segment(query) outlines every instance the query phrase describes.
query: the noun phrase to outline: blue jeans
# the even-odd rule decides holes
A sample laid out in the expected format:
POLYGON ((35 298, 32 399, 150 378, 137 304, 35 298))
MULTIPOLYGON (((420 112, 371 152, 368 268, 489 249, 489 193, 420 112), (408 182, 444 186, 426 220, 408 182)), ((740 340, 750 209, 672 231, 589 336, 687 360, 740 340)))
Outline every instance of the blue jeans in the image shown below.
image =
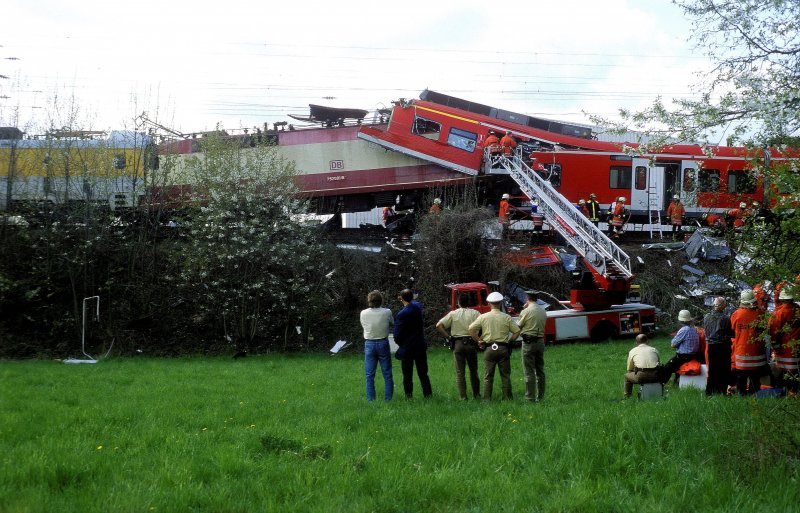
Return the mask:
POLYGON ((393 395, 393 381, 391 355, 388 339, 380 340, 365 340, 365 365, 366 387, 367 401, 374 401, 376 397, 375 386, 375 375, 378 362, 380 363, 385 385, 384 390, 385 401, 391 400, 393 395))

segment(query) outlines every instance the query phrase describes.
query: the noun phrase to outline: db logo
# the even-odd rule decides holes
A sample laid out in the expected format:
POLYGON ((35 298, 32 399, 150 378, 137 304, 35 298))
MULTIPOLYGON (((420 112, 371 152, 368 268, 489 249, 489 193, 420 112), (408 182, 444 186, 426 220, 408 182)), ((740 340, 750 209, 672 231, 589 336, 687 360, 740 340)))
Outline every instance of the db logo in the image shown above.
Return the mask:
POLYGON ((331 160, 330 163, 330 169, 331 171, 336 170, 343 170, 344 168, 344 164, 343 160, 331 160))

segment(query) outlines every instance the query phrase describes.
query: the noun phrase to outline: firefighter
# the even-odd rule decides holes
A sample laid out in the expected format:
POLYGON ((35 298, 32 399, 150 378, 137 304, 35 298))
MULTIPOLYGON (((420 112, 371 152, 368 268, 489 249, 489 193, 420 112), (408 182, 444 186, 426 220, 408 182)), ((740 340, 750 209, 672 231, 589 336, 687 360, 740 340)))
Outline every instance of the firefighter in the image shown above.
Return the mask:
POLYGON ((391 206, 384 207, 382 212, 382 216, 384 227, 388 226, 392 222, 393 222, 396 215, 395 212, 391 206))
POLYGON ((505 135, 500 139, 500 144, 502 148, 503 154, 508 157, 512 155, 514 151, 517 146, 517 142, 512 135, 511 131, 507 131, 505 135))
POLYGON ((600 219, 600 206, 596 198, 596 194, 592 193, 589 195, 589 199, 586 203, 586 207, 588 211, 588 217, 592 223, 597 227, 600 219))
POLYGON ((490 131, 484 143, 484 148, 488 148, 489 155, 491 163, 491 167, 495 168, 499 166, 499 163, 495 159, 501 154, 502 150, 500 144, 500 140, 497 135, 494 131, 490 131))
POLYGON ((489 149, 490 156, 498 155, 502 150, 500 146, 500 140, 494 131, 490 131, 487 137, 484 142, 484 147, 489 149))
POLYGON ((760 377, 765 374, 767 368, 766 348, 758 324, 760 313, 756 307, 756 299, 752 290, 743 290, 740 295, 740 307, 731 315, 731 324, 734 334, 732 351, 733 355, 733 364, 736 375, 736 386, 739 394, 743 396, 754 393, 760 389, 760 377))
POLYGON ((611 218, 612 234, 615 238, 620 238, 624 232, 624 226, 628 219, 630 214, 625 205, 626 198, 621 195, 613 206, 613 209, 610 209, 611 218))
POLYGON ((439 198, 435 198, 432 205, 429 210, 430 215, 431 214, 437 214, 441 213, 442 210, 441 205, 441 199, 439 198))
POLYGON ((585 200, 581 198, 576 206, 576 209, 587 218, 589 217, 589 212, 585 200))
POLYGON ((776 308, 769 318, 767 326, 775 359, 775 368, 781 385, 785 386, 792 397, 797 395, 800 376, 800 337, 800 320, 794 300, 794 294, 785 284, 780 290, 776 308))
POLYGON ((509 218, 510 206, 509 202, 510 196, 508 193, 504 193, 499 204, 498 213, 498 219, 501 225, 502 229, 502 234, 504 238, 507 234, 509 225, 509 218))
POLYGON ((685 215, 685 209, 678 195, 674 195, 673 200, 668 207, 667 212, 667 216, 669 217, 672 228, 672 237, 674 241, 679 237, 682 232, 682 226, 683 218, 685 215))
POLYGON ((731 210, 727 212, 727 217, 731 219, 731 224, 735 230, 741 229, 744 225, 744 220, 748 217, 747 206, 745 202, 740 202, 738 208, 731 210))

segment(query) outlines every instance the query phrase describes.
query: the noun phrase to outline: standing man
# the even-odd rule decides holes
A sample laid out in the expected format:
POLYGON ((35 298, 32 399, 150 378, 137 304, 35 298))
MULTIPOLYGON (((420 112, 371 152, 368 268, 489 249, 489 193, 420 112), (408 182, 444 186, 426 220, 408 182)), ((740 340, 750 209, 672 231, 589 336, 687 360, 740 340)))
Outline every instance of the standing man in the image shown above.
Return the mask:
POLYGON ((469 301, 469 294, 461 293, 458 298, 459 308, 450 312, 439 321, 436 326, 437 331, 450 340, 450 346, 453 351, 453 357, 456 375, 456 383, 461 401, 467 399, 465 367, 469 366, 470 383, 474 400, 480 398, 480 390, 477 365, 477 345, 469 333, 469 326, 480 316, 479 311, 466 307, 469 301))
POLYGON ((734 332, 733 349, 733 359, 736 375, 736 384, 738 392, 741 396, 754 393, 760 389, 760 378, 767 368, 767 363, 765 343, 761 337, 761 329, 758 325, 760 313, 756 308, 756 299, 752 290, 743 290, 740 295, 740 307, 731 315, 731 325, 734 332))
POLYGON ((721 394, 726 395, 727 388, 731 381, 730 377, 731 357, 731 341, 733 334, 730 317, 726 314, 727 302, 723 297, 716 297, 713 302, 713 310, 704 316, 703 325, 707 347, 707 363, 708 377, 705 395, 721 394))
POLYGON ((385 206, 382 211, 382 216, 384 227, 386 227, 392 222, 393 222, 396 215, 395 212, 391 206, 385 206))
POLYGON ((588 217, 592 223, 596 226, 598 226, 600 218, 601 213, 599 204, 596 198, 596 194, 592 193, 589 195, 589 199, 586 203, 586 207, 588 211, 588 217))
POLYGON ((616 238, 620 238, 624 232, 624 226, 627 221, 630 214, 628 210, 625 206, 626 198, 622 196, 618 198, 616 203, 613 208, 613 212, 611 216, 611 222, 613 229, 613 234, 616 238))
POLYGON ((800 376, 800 320, 792 291, 790 291, 785 284, 780 290, 776 308, 769 318, 768 327, 772 348, 775 353, 776 368, 781 384, 787 388, 789 395, 793 397, 797 395, 800 376))
POLYGON ((510 196, 508 193, 502 194, 502 197, 498 209, 498 219, 501 225, 502 230, 502 234, 504 238, 507 234, 509 226, 509 220, 510 206, 509 202, 510 196))
POLYGON ((581 198, 576 206, 576 207, 584 216, 588 218, 589 216, 589 212, 585 200, 581 198))
POLYGON ((488 149, 490 155, 494 156, 501 153, 502 149, 500 145, 500 140, 494 131, 490 131, 487 137, 484 142, 484 147, 488 149))
POLYGON ((532 402, 538 402, 543 399, 545 391, 544 355, 545 345, 544 338, 546 318, 546 312, 537 302, 537 294, 533 291, 526 291, 527 301, 521 313, 519 320, 519 328, 523 340, 522 347, 522 359, 525 387, 525 400, 532 402))
POLYGON ((401 360, 401 367, 403 375, 403 384, 406 398, 412 398, 413 392, 413 372, 415 364, 424 397, 429 398, 432 394, 431 382, 428 375, 427 346, 423 329, 424 321, 422 305, 413 298, 413 292, 409 289, 403 289, 398 296, 404 307, 397 313, 394 323, 394 338, 399 347, 396 357, 401 360))
POLYGON ((678 318, 678 322, 682 325, 671 342, 671 346, 676 349, 676 353, 664 366, 665 381, 685 363, 691 360, 699 359, 700 339, 699 334, 694 325, 691 313, 687 310, 680 310, 678 318))
POLYGON ((503 153, 506 157, 510 157, 514 151, 517 146, 517 142, 512 135, 511 131, 507 131, 504 136, 500 140, 500 144, 502 148, 503 153))
POLYGON ((376 397, 375 386, 375 376, 378 363, 380 364, 384 380, 384 393, 385 401, 390 401, 393 396, 393 379, 390 346, 388 339, 388 335, 393 326, 392 312, 387 308, 382 308, 383 296, 379 291, 375 290, 367 295, 368 308, 360 312, 360 319, 363 330, 363 336, 365 340, 365 363, 366 393, 368 401, 374 401, 376 397))
POLYGON ((657 367, 660 362, 660 356, 657 350, 648 344, 648 337, 643 334, 638 334, 635 340, 637 345, 629 351, 627 361, 627 371, 624 377, 624 398, 630 398, 632 394, 633 384, 658 383, 660 379, 659 373, 657 367))
POLYGON ((430 215, 431 214, 437 214, 441 213, 442 210, 441 205, 441 199, 439 198, 435 198, 432 205, 429 210, 430 215))
POLYGON ((511 350, 510 345, 519 335, 519 328, 509 315, 501 310, 503 296, 498 292, 493 292, 485 299, 491 305, 491 311, 482 314, 470 324, 469 329, 470 336, 478 344, 480 349, 485 351, 484 389, 483 394, 484 400, 491 400, 492 396, 495 367, 499 367, 504 399, 512 399, 510 354, 511 350))
POLYGON ((674 195, 673 200, 668 207, 667 212, 667 216, 669 217, 672 228, 672 237, 674 241, 679 237, 682 232, 682 222, 685 215, 685 209, 678 195, 674 195))

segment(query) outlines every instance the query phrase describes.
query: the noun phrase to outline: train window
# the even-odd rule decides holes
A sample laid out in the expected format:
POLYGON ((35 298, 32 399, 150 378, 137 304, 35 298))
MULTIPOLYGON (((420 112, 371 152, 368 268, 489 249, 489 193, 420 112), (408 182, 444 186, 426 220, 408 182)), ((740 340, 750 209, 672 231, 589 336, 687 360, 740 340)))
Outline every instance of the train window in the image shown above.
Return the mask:
POLYGON ((469 132, 456 128, 451 128, 447 141, 448 145, 470 152, 474 152, 477 140, 477 134, 469 132))
POLYGON ((632 168, 628 166, 612 166, 610 169, 610 178, 609 187, 613 189, 630 189, 632 184, 632 168))
POLYGON ((647 166, 637 166, 635 172, 635 188, 638 190, 645 190, 647 187, 647 166))
POLYGON ((694 192, 695 186, 695 168, 685 168, 683 171, 682 190, 685 192, 694 192))
POLYGON ((437 122, 420 117, 415 117, 412 129, 412 133, 434 140, 438 140, 441 130, 441 124, 437 122))
POLYGON ((728 193, 740 193, 751 194, 756 192, 756 182, 752 173, 747 170, 730 170, 728 173, 728 193))
POLYGON ((697 187, 699 192, 719 192, 720 188, 720 170, 716 169, 700 169, 698 175, 698 180, 697 187))
POLYGON ((609 160, 616 161, 632 161, 632 157, 628 155, 611 155, 609 160))
POLYGON ((126 159, 124 154, 115 154, 113 158, 113 165, 114 169, 119 169, 117 170, 125 169, 126 163, 126 159))

